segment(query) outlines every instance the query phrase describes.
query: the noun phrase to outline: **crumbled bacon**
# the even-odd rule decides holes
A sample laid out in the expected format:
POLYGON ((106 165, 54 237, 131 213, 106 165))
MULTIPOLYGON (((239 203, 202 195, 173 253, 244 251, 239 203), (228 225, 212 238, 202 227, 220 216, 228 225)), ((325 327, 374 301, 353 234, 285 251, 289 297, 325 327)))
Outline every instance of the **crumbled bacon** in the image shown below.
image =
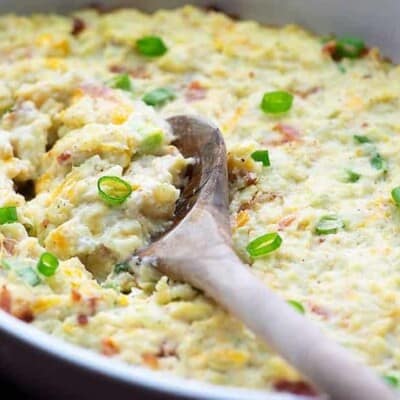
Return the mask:
POLYGON ((73 302, 80 302, 82 298, 81 294, 75 289, 73 288, 71 291, 71 298, 73 302))
POLYGON ((119 346, 110 338, 104 338, 101 343, 101 350, 104 355, 108 356, 112 356, 119 353, 120 351, 119 346))
POLYGON ((4 248, 7 252, 9 255, 13 255, 15 251, 15 247, 17 242, 13 239, 7 238, 5 238, 2 243, 4 248))
POLYGON ((278 222, 278 230, 281 231, 285 228, 291 225, 291 223, 297 218, 293 215, 288 215, 278 222))
POLYGON ((70 159, 72 155, 71 151, 68 150, 61 153, 57 156, 57 161, 60 165, 63 164, 70 159))
POLYGON ((84 326, 82 325, 87 325, 88 323, 88 316, 84 314, 78 314, 77 319, 78 324, 84 326))
POLYGON ((158 369, 158 360, 156 356, 152 354, 147 353, 143 353, 145 354, 142 354, 142 360, 144 364, 153 369, 158 369))
POLYGON ((11 306, 12 300, 10 291, 9 291, 5 285, 3 285, 0 291, 0 308, 4 311, 8 313, 11 313, 11 306))
POLYGON ((13 315, 17 318, 27 323, 31 323, 34 319, 34 315, 32 310, 30 306, 28 304, 24 304, 20 306, 21 307, 14 312, 13 311, 13 315))
POLYGON ((295 141, 299 141, 301 136, 300 131, 294 127, 288 124, 284 124, 278 123, 272 129, 278 132, 282 135, 281 139, 273 143, 274 144, 283 144, 295 141))
POLYGON ((302 381, 297 381, 295 382, 282 379, 274 383, 274 389, 279 392, 284 392, 299 395, 315 396, 318 394, 311 385, 306 382, 302 381))
POLYGON ((45 230, 48 226, 50 222, 48 219, 44 219, 42 222, 42 225, 45 230))
POLYGON ((91 297, 87 300, 88 302, 89 309, 90 311, 90 315, 95 315, 97 311, 98 304, 98 300, 100 300, 96 297, 91 297))
POLYGON ((316 304, 310 304, 309 307, 311 311, 312 312, 320 316, 324 319, 328 319, 330 316, 330 312, 323 308, 323 307, 316 304))
POLYGON ((106 86, 101 86, 88 83, 87 83, 80 85, 80 89, 81 89, 83 93, 94 98, 102 98, 106 99, 113 100, 115 99, 113 90, 110 88, 106 86))
POLYGON ((205 98, 207 93, 207 89, 201 85, 202 84, 198 81, 194 81, 190 83, 185 92, 185 99, 189 102, 191 102, 204 99, 205 98))
POLYGON ((86 23, 81 18, 75 17, 73 19, 73 24, 72 28, 71 33, 73 36, 77 36, 81 33, 86 29, 86 23))
POLYGON ((309 96, 316 93, 321 90, 321 87, 317 86, 314 86, 310 88, 305 90, 299 90, 299 89, 294 91, 295 94, 304 99, 305 99, 309 96))
POLYGON ((175 356, 177 355, 176 349, 176 345, 171 343, 172 342, 164 341, 160 346, 158 353, 157 352, 156 356, 161 358, 175 356))
POLYGON ((267 202, 273 201, 278 198, 281 199, 282 195, 280 193, 274 192, 256 192, 249 201, 242 202, 238 210, 239 211, 244 211, 252 208, 254 205, 267 202))
POLYGON ((337 56, 335 56, 336 52, 337 45, 335 40, 331 40, 324 44, 324 45, 322 48, 322 52, 327 55, 331 57, 336 61, 338 61, 337 56))
POLYGON ((145 66, 139 66, 135 68, 131 68, 121 65, 114 64, 108 67, 110 72, 120 74, 125 73, 133 77, 134 78, 143 79, 147 79, 151 77, 150 73, 146 70, 145 66))

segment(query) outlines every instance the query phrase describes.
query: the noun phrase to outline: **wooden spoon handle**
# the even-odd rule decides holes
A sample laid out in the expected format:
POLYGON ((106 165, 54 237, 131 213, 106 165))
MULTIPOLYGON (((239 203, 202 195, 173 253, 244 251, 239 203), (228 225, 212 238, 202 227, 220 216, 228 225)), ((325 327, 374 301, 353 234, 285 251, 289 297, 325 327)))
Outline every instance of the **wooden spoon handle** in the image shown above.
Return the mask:
POLYGON ((191 265, 190 270, 198 270, 202 273, 196 276, 197 286, 201 287, 212 297, 242 321, 302 373, 331 399, 340 400, 386 400, 398 398, 370 369, 358 362, 343 348, 323 335, 315 324, 297 312, 290 306, 262 283, 237 257, 228 246, 218 248, 219 257, 202 257, 192 261, 198 265, 191 265))

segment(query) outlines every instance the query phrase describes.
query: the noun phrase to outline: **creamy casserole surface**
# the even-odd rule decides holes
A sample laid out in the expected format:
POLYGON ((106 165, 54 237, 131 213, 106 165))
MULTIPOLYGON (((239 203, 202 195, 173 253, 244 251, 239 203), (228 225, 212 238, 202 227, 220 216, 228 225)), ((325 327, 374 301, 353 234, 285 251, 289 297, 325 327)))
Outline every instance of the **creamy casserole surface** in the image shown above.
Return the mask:
POLYGON ((220 13, 204 11, 189 7, 147 15, 133 9, 101 14, 94 10, 79 11, 74 16, 36 15, 30 17, 4 16, 0 18, 0 194, 0 207, 17 206, 18 222, 1 225, 0 307, 44 331, 78 345, 133 364, 220 384, 310 392, 297 373, 234 319, 187 283, 173 282, 150 266, 120 263, 168 225, 188 161, 170 144, 173 139, 165 118, 176 114, 198 114, 220 126, 228 147, 231 198, 230 209, 235 249, 259 278, 286 299, 300 303, 307 317, 383 376, 400 377, 400 212, 391 197, 391 190, 400 184, 400 68, 382 60, 377 49, 370 49, 357 59, 332 60, 329 44, 298 27, 269 28, 252 21, 235 21, 220 13), (98 194, 97 181, 102 176, 120 176, 131 185, 133 192, 123 204, 110 207, 98 194), (266 114, 259 108, 263 93, 281 89, 295 96, 290 111, 277 115, 266 114), (251 259, 245 248, 252 239, 269 232, 278 232, 283 241, 281 247, 262 258, 251 259), (145 57, 137 51, 137 40, 150 34, 162 38, 168 50, 158 57, 145 57), (56 255, 60 262, 55 274, 47 278, 35 269, 44 250, 56 255), (321 217, 333 215, 343 224, 327 235, 315 232, 321 217), (166 88, 169 94, 161 105, 152 106, 142 103, 143 96, 157 88, 166 88), (252 160, 252 152, 268 149, 271 166, 252 160), (115 83, 128 74, 128 83, 115 83))

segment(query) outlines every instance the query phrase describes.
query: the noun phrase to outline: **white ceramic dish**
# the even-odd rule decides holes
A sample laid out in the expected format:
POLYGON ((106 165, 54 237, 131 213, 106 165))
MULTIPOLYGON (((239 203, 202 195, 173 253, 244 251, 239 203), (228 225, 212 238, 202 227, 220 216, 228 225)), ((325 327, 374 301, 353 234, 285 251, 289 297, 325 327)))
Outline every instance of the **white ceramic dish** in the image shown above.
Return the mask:
MULTIPOLYGON (((212 386, 199 382, 189 381, 139 368, 134 368, 110 359, 70 345, 40 332, 25 323, 20 322, 0 311, 0 371, 8 373, 21 384, 39 392, 41 398, 76 399, 108 399, 112 398, 125 399, 186 399, 255 400, 298 400, 306 398, 292 395, 269 394, 265 392, 212 386)), ((112 7, 133 6, 150 11, 159 8, 171 8, 187 3, 192 3, 205 6, 211 3, 229 13, 236 14, 243 18, 251 18, 270 24, 281 24, 295 22, 321 34, 326 34, 331 32, 361 36, 371 45, 379 46, 384 54, 394 61, 400 62, 400 26, 397 19, 400 14, 400 0, 282 0, 222 0, 218 1, 140 0, 117 0, 115 1, 102 1, 104 5, 112 7)), ((32 12, 65 12, 87 5, 91 1, 83 0, 1 0, 0 5, 0 13, 13 12, 28 14, 32 12)))

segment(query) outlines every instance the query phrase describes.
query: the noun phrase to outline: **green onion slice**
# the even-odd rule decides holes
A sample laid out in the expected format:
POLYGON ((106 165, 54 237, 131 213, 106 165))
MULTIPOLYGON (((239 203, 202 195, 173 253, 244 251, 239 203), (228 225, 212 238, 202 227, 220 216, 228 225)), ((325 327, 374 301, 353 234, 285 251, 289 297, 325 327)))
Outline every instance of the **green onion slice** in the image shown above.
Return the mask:
POLYGON ((165 103, 174 99, 175 95, 172 91, 167 88, 158 88, 144 95, 142 99, 147 105, 156 106, 161 106, 165 104, 165 103))
POLYGON ((371 166, 376 169, 378 170, 382 170, 383 172, 387 172, 387 163, 385 159, 378 153, 376 153, 370 160, 371 166))
POLYGON ((168 49, 164 42, 160 37, 156 36, 146 36, 137 40, 136 45, 137 51, 141 54, 146 56, 153 57, 161 56, 166 53, 168 49))
POLYGON ((397 206, 400 206, 400 186, 395 188, 391 191, 391 194, 392 198, 397 206))
POLYGON ((351 170, 347 169, 346 172, 346 182, 353 183, 357 182, 360 179, 361 175, 351 170))
POLYGON ((114 273, 118 274, 122 272, 128 272, 130 268, 129 263, 127 262, 120 262, 122 263, 117 263, 114 267, 114 273))
POLYGON ((362 144, 367 143, 371 143, 371 141, 367 136, 359 135, 354 135, 353 137, 357 142, 362 144))
POLYGON ((142 142, 140 144, 139 149, 141 153, 150 154, 154 152, 160 148, 163 145, 164 141, 164 133, 160 131, 159 132, 155 132, 150 134, 144 138, 142 142))
POLYGON ((315 229, 316 233, 320 235, 331 234, 337 233, 338 230, 344 227, 344 223, 338 216, 334 215, 327 215, 322 217, 321 217, 317 224, 315 229))
POLYGON ((8 207, 1 207, 0 210, 0 224, 4 224, 11 223, 18 221, 16 206, 10 206, 8 207))
POLYGON ((101 197, 104 202, 110 205, 119 205, 126 201, 132 192, 132 188, 130 184, 122 179, 116 176, 103 176, 98 180, 97 184, 99 196, 101 197))
POLYGON ((269 154, 268 150, 256 150, 258 151, 254 151, 251 155, 252 159, 258 162, 262 162, 263 166, 270 166, 270 163, 269 154))
POLYGON ((264 94, 260 107, 266 113, 275 114, 287 112, 291 109, 293 102, 293 95, 285 91, 274 91, 272 92, 268 92, 264 94))
POLYGON ((37 267, 38 271, 43 275, 49 277, 54 275, 59 265, 59 261, 56 256, 51 253, 47 252, 44 252, 41 256, 38 262, 37 267))
POLYGON ((36 286, 41 283, 41 281, 38 275, 34 269, 30 267, 26 267, 21 269, 17 271, 17 273, 21 278, 23 280, 31 286, 36 286))
POLYGON ((278 233, 274 232, 272 233, 268 233, 257 238, 253 240, 247 245, 246 249, 251 257, 256 257, 263 256, 277 249, 281 246, 282 239, 278 233))
POLYGON ((121 74, 114 77, 111 83, 111 86, 114 88, 120 89, 126 91, 131 91, 132 89, 131 81, 129 75, 127 74, 121 74))
POLYGON ((344 37, 337 39, 336 43, 335 56, 339 58, 344 58, 342 57, 351 58, 356 58, 360 57, 365 49, 365 44, 363 40, 355 37, 344 37))
POLYGON ((391 386, 396 388, 400 386, 399 385, 400 382, 398 378, 392 375, 387 375, 383 376, 384 381, 391 386))
POLYGON ((305 309, 303 305, 299 302, 295 300, 288 300, 287 303, 292 306, 295 310, 302 314, 305 314, 305 309))

